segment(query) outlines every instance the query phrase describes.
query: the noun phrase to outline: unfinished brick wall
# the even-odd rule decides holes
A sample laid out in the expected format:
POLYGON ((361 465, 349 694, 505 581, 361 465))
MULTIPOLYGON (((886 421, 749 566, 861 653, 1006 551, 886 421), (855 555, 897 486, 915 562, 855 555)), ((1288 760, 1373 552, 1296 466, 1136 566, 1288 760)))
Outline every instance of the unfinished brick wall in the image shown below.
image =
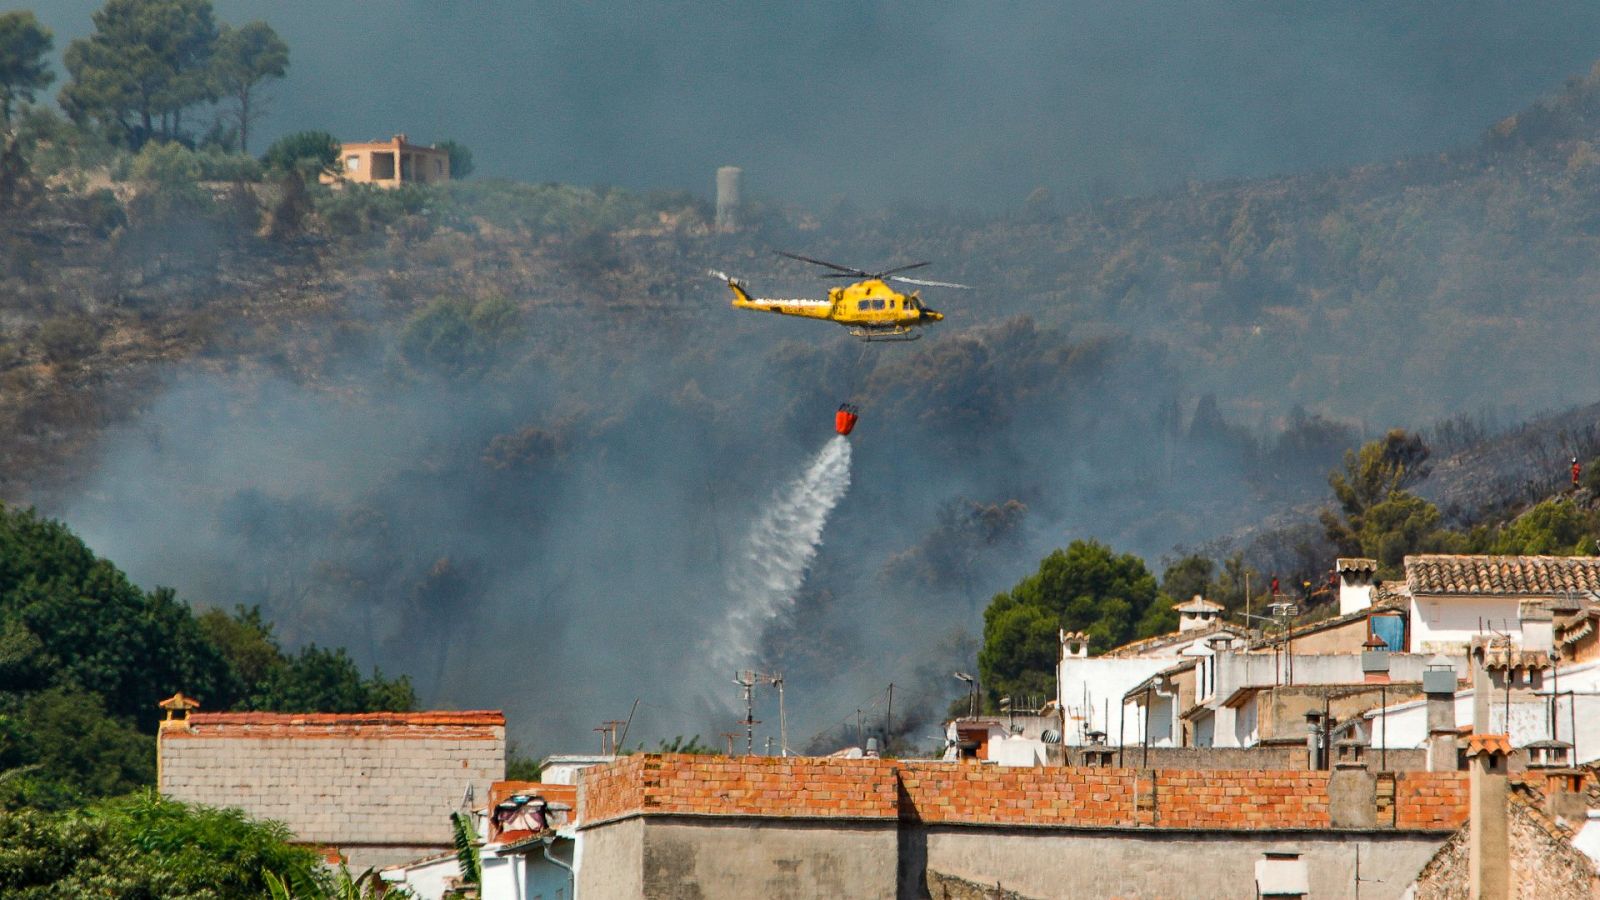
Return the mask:
POLYGON ((1402 829, 1425 830, 1445 830, 1458 828, 1468 820, 1470 810, 1467 772, 1407 772, 1398 774, 1395 787, 1396 812, 1395 827, 1402 829))
POLYGON ((357 715, 230 713, 190 714, 186 727, 165 726, 159 736, 159 791, 177 800, 241 809, 253 817, 283 822, 300 841, 345 849, 353 865, 405 860, 428 850, 451 845, 450 812, 457 809, 469 784, 481 803, 491 783, 505 777, 504 715, 496 711, 361 714, 357 715))
MULTIPOLYGON (((1144 770, 1109 768, 1020 768, 951 763, 906 763, 884 760, 639 755, 607 767, 585 770, 580 777, 579 819, 584 827, 633 814, 718 815, 731 816, 897 818, 931 824, 1036 825, 1089 828, 1160 827, 1202 830, 1320 830, 1332 827, 1329 810, 1329 773, 1297 770, 1249 771, 1144 770)), ((1446 831, 1459 827, 1467 818, 1466 778, 1462 773, 1405 772, 1397 775, 1395 827, 1403 830, 1446 831)))
POLYGON ((583 771, 580 776, 580 805, 588 825, 634 812, 665 812, 690 815, 777 815, 806 818, 894 818, 897 814, 895 763, 885 760, 842 760, 766 757, 722 757, 648 754, 632 756, 611 766, 583 771))

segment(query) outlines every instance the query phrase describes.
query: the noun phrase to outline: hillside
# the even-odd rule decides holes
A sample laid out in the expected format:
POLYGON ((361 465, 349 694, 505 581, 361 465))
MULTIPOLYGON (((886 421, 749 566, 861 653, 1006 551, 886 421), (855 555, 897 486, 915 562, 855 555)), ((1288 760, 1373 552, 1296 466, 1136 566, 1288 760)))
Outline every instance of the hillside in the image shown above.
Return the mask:
MULTIPOLYGON (((942 709, 941 673, 969 658, 979 608, 1053 547, 1091 536, 1153 559, 1319 501, 1342 451, 1394 424, 1421 427, 1463 411, 1508 423, 1596 398, 1582 316, 1592 310, 1597 262, 1596 75, 1489 131, 1481 145, 1384 165, 1225 184, 1063 210, 1042 196, 1011 216, 985 217, 927 209, 799 211, 755 204, 742 234, 712 234, 704 201, 685 195, 467 181, 432 189, 331 191, 239 166, 229 178, 183 153, 99 162, 36 130, 11 158, 0 231, 0 449, 8 460, 0 495, 59 514, 142 583, 170 583, 201 605, 261 604, 290 647, 338 634, 358 660, 413 676, 423 702, 505 706, 532 731, 573 739, 628 706, 643 684, 680 684, 677 698, 640 709, 644 735, 694 734, 724 720, 725 674, 700 671, 711 626, 736 606, 723 577, 757 511, 827 436, 833 406, 846 399, 863 406, 850 493, 837 510, 796 605, 762 627, 763 661, 797 683, 798 728, 822 729, 845 712, 820 697, 867 695, 891 679, 929 684, 905 711, 942 709), (933 258, 931 273, 979 285, 971 294, 928 293, 950 316, 929 339, 904 347, 861 346, 831 328, 732 312, 705 268, 732 270, 777 293, 818 290, 810 274, 771 257, 776 247, 859 263, 933 258), (481 653, 484 634, 537 630, 545 663, 594 686, 593 709, 510 691, 481 653), (641 645, 682 648, 669 656, 633 652, 641 645)), ((1442 503, 1462 518, 1506 501, 1476 474, 1442 503)), ((1457 451, 1512 458, 1467 434, 1457 451)), ((1314 541, 1280 548, 1287 558, 1326 554, 1314 541)), ((1593 411, 1577 410, 1562 428, 1589 429, 1593 411)), ((1514 481, 1511 463, 1483 463, 1514 481)))

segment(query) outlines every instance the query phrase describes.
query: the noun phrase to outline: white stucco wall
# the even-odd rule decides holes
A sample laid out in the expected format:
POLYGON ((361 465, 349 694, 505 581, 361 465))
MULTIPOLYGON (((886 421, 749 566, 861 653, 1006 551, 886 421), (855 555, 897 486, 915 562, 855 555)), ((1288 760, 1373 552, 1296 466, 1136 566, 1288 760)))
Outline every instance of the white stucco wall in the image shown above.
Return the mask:
MULTIPOLYGON (((1560 739, 1576 744, 1577 762, 1600 760, 1600 661, 1562 669, 1559 673, 1560 691, 1576 691, 1576 697, 1561 697, 1557 703, 1556 732, 1560 739), (1577 731, 1576 741, 1573 736, 1574 718, 1577 731)), ((1423 747, 1427 737, 1425 700, 1389 706, 1381 715, 1376 710, 1368 714, 1374 747, 1385 746, 1393 749, 1423 747)), ((1510 712, 1509 732, 1514 746, 1520 746, 1549 737, 1548 697, 1520 701, 1513 699, 1510 712)), ((1455 721, 1458 727, 1473 725, 1474 691, 1465 689, 1455 695, 1455 721)), ((1506 709, 1502 695, 1491 697, 1489 731, 1499 733, 1507 730, 1506 709)), ((1546 678, 1545 684, 1547 691, 1552 681, 1546 678)))
POLYGON ((1058 668, 1058 699, 1066 713, 1066 725, 1063 744, 1080 745, 1087 743, 1084 734, 1091 730, 1106 731, 1108 743, 1115 745, 1119 739, 1119 724, 1126 743, 1137 744, 1143 736, 1143 720, 1137 706, 1131 704, 1121 710, 1124 695, 1149 677, 1181 661, 1175 658, 1145 658, 1069 657, 1062 660, 1058 668))
POLYGON ((1520 604, 1524 597, 1502 597, 1484 598, 1464 596, 1441 596, 1424 595, 1412 599, 1410 606, 1410 650, 1414 653, 1429 653, 1462 649, 1475 636, 1492 628, 1517 633, 1520 629, 1520 604))

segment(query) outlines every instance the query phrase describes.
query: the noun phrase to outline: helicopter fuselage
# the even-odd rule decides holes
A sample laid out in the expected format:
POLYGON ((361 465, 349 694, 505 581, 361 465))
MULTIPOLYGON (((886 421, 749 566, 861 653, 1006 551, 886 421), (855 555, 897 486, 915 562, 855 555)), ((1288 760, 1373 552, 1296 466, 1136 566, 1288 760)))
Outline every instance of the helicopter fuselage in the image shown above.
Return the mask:
POLYGON ((734 292, 733 307, 810 318, 829 320, 851 328, 853 334, 869 339, 909 335, 910 329, 942 320, 943 315, 922 305, 917 292, 906 294, 896 291, 881 279, 868 279, 828 291, 828 300, 756 298, 750 295, 736 279, 728 279, 729 288, 734 292))

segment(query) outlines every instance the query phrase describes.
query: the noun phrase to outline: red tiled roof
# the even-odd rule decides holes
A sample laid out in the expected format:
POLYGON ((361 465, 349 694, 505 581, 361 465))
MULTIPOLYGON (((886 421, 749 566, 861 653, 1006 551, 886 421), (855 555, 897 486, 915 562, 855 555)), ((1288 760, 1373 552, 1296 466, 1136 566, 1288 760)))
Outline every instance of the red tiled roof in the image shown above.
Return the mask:
POLYGON ((505 716, 501 711, 477 710, 473 711, 381 712, 352 714, 332 713, 271 713, 249 712, 193 713, 184 721, 165 722, 160 732, 161 740, 207 739, 405 739, 502 740, 505 716))
POLYGON ((293 725, 346 727, 370 725, 377 726, 505 726, 505 716, 501 710, 465 710, 457 711, 338 713, 197 712, 187 716, 191 726, 208 725, 265 725, 276 726, 293 725))
POLYGON ((1467 737, 1467 757, 1473 757, 1483 753, 1494 754, 1511 755, 1513 751, 1508 734, 1489 734, 1473 733, 1467 737))
POLYGON ((1405 560, 1406 582, 1412 594, 1498 595, 1508 596, 1553 595, 1574 591, 1600 591, 1600 557, 1502 556, 1484 556, 1430 554, 1406 556, 1405 560))

